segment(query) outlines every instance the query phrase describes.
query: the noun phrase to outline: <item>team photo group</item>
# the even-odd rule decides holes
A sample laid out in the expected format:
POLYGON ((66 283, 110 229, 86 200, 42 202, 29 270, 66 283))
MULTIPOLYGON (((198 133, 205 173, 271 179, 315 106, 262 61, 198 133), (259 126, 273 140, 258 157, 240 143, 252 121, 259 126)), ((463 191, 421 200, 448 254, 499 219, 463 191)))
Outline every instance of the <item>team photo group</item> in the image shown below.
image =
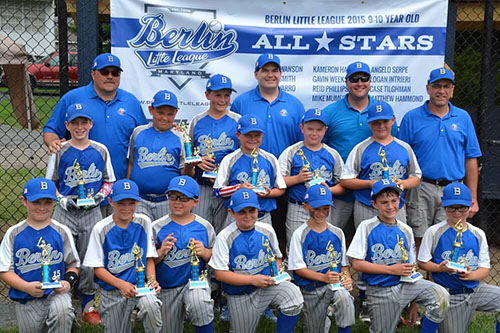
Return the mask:
MULTIPOLYGON (((280 88, 283 65, 276 54, 264 53, 246 66, 258 85, 253 90, 236 92, 229 76, 213 73, 206 81, 207 110, 186 121, 177 121, 182 98, 169 90, 152 91, 148 122, 138 99, 132 93, 119 88, 123 69, 120 59, 112 53, 97 55, 91 68, 91 84, 70 91, 59 100, 42 132, 48 151, 46 177, 29 179, 19 197, 26 209, 26 219, 9 228, 0 245, 0 277, 10 288, 8 297, 14 301, 19 332, 71 332, 77 311, 89 325, 102 325, 105 332, 132 332, 132 313, 148 332, 182 333, 187 320, 200 332, 214 332, 214 312, 229 323, 230 332, 256 332, 262 315, 276 322, 276 332, 293 332, 298 322, 309 333, 328 332, 334 320, 338 332, 350 332, 357 318, 368 323, 370 333, 394 332, 403 319, 409 326, 421 325, 420 332, 466 333, 474 311, 500 312, 500 287, 481 283, 490 273, 490 256, 485 232, 467 221, 479 211, 477 199, 479 144, 470 114, 451 103, 456 82, 453 71, 445 65, 426 74, 427 101, 397 120, 392 105, 370 96, 372 72, 370 65, 359 60, 345 65, 346 96, 322 109, 305 107, 298 98, 280 88), (81 301, 81 308, 74 309, 74 298, 81 301), (355 295, 360 309, 355 311, 355 295)), ((496 332, 500 333, 500 317, 496 318, 496 332)))

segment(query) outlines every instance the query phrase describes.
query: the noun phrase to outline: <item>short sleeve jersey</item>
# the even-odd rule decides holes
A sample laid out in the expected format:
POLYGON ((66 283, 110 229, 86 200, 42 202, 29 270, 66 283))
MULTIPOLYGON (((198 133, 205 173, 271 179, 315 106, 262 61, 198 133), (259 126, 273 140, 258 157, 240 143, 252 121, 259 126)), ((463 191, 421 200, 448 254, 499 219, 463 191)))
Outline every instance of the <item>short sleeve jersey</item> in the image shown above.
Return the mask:
POLYGON ((108 149, 102 144, 91 140, 89 146, 82 150, 74 147, 68 142, 63 142, 63 148, 55 153, 50 155, 46 174, 46 178, 51 179, 57 186, 58 191, 65 196, 76 196, 78 193, 78 185, 79 177, 77 171, 74 166, 76 161, 78 162, 83 178, 85 185, 85 195, 92 193, 96 194, 100 189, 103 182, 112 182, 116 181, 108 149))
MULTIPOLYGON (((135 214, 132 220, 125 229, 115 224, 112 215, 98 222, 94 227, 91 234, 85 258, 83 265, 89 267, 103 267, 114 276, 120 279, 135 285, 137 283, 136 270, 136 266, 144 264, 145 276, 148 276, 146 264, 146 259, 157 257, 154 241, 152 237, 151 226, 151 221, 146 215, 140 214, 135 214), (136 256, 132 251, 136 248, 135 244, 139 248, 141 261, 136 256)), ((109 291, 117 288, 95 277, 97 283, 102 289, 109 291)))
MULTIPOLYGON (((260 222, 256 222, 253 229, 246 231, 240 230, 234 222, 220 232, 216 239, 209 266, 215 270, 230 271, 240 274, 249 275, 254 275, 261 274, 270 276, 270 267, 266 256, 267 254, 266 248, 263 244, 267 240, 277 259, 283 257, 279 249, 276 233, 271 226, 260 222)), ((236 286, 223 283, 223 290, 230 295, 234 295, 249 294, 256 290, 256 287, 250 285, 246 286, 236 286)))
MULTIPOLYGON (((155 221, 152 226, 153 230, 153 235, 157 248, 160 248, 162 243, 168 235, 172 233, 177 240, 168 254, 166 254, 162 261, 156 265, 156 278, 162 288, 170 288, 179 286, 187 283, 191 277, 191 251, 188 247, 191 238, 202 242, 205 248, 212 248, 215 241, 215 232, 211 224, 206 220, 196 214, 193 221, 185 225, 181 225, 172 220, 169 215, 167 215, 155 221)), ((203 258, 199 257, 199 273, 206 269, 206 263, 203 258)))
MULTIPOLYGON (((432 226, 425 232, 419 252, 418 256, 418 260, 422 262, 432 261, 434 263, 439 264, 445 260, 449 260, 457 234, 457 231, 450 226, 446 220, 438 224, 432 226)), ((464 259, 472 271, 482 268, 490 268, 490 256, 486 237, 484 231, 468 223, 467 228, 462 235, 463 243, 459 251, 459 260, 464 259)), ((461 281, 457 273, 433 272, 432 277, 435 282, 447 288, 453 289, 470 288, 476 287, 480 281, 461 281)))
MULTIPOLYGON (((32 227, 24 220, 13 226, 8 229, 3 238, 0 248, 0 272, 13 272, 25 281, 29 282, 36 281, 42 281, 42 248, 37 247, 44 241, 46 246, 47 253, 50 259, 49 277, 52 282, 54 275, 62 279, 67 269, 80 267, 80 260, 69 228, 53 220, 44 228, 37 230, 32 227)), ((9 294, 9 298, 16 301, 23 301, 35 299, 34 297, 22 291, 10 287, 9 294)), ((44 292, 45 297, 55 289, 46 289, 44 292)))
MULTIPOLYGON (((380 220, 375 215, 375 217, 362 221, 357 230, 347 252, 347 256, 354 259, 364 260, 371 263, 382 265, 391 265, 402 262, 402 251, 398 244, 399 239, 403 237, 405 250, 408 252, 409 263, 415 263, 416 256, 416 252, 412 229, 404 223, 398 221, 394 224, 385 223, 380 220)), ((386 287, 400 284, 400 277, 394 275, 363 273, 362 278, 368 285, 386 287)))
MULTIPOLYGON (((349 266, 349 262, 346 255, 346 247, 344 234, 341 229, 329 224, 325 230, 319 233, 314 231, 305 223, 294 232, 290 245, 290 252, 288 265, 288 269, 294 271, 301 269, 309 269, 321 273, 327 273, 330 269, 330 263, 336 263, 335 272, 340 272, 341 266, 349 266), (332 244, 334 251, 334 258, 332 258, 330 252, 326 249, 332 244)), ((306 287, 316 282, 300 276, 294 272, 294 282, 299 286, 306 287)))
MULTIPOLYGON (((298 154, 301 149, 304 154, 314 176, 318 171, 320 177, 323 178, 329 187, 333 186, 339 182, 343 164, 341 157, 334 149, 325 144, 317 151, 313 151, 306 147, 302 141, 301 141, 285 149, 279 158, 279 164, 282 176, 294 176, 298 175, 303 167, 302 157, 298 154)), ((305 183, 301 183, 288 188, 288 197, 298 202, 303 202, 307 188, 305 183)))
POLYGON ((132 167, 130 177, 138 186, 141 194, 164 194, 167 190, 171 179, 180 175, 180 169, 184 168, 185 155, 185 151, 181 133, 172 129, 162 132, 157 131, 152 124, 136 127, 130 139, 128 160, 132 167))

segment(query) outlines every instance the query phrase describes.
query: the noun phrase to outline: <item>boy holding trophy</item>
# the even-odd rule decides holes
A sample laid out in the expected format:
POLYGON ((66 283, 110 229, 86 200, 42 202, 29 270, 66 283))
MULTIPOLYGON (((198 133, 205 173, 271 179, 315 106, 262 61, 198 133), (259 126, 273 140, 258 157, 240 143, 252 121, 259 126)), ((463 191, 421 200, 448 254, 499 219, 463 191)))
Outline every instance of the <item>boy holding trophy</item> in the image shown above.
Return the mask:
MULTIPOLYGON (((440 326, 440 332, 451 333, 466 333, 473 311, 500 312, 500 287, 486 284, 480 284, 480 281, 488 276, 490 268, 490 259, 487 241, 484 231, 466 221, 472 202, 471 192, 465 184, 459 183, 451 183, 443 189, 442 203, 448 219, 432 226, 425 232, 418 256, 418 263, 421 268, 431 272, 434 281, 448 289, 450 296, 450 305, 448 313, 440 326)), ((497 317, 496 332, 500 333, 500 317, 497 317)))
POLYGON ((130 316, 135 307, 139 307, 138 318, 142 319, 145 332, 158 332, 162 326, 161 313, 161 303, 156 296, 160 289, 155 277, 154 259, 157 255, 152 235, 150 218, 143 214, 135 214, 140 199, 138 186, 131 180, 123 179, 114 183, 108 200, 114 211, 112 215, 98 222, 93 229, 83 265, 93 268, 97 284, 101 287, 99 310, 105 332, 131 332, 130 316))
POLYGON ((9 296, 15 303, 17 322, 21 333, 46 331, 62 333, 70 332, 74 318, 74 313, 71 301, 71 289, 78 279, 80 261, 69 228, 50 218, 56 199, 56 187, 51 180, 43 178, 35 178, 25 184, 21 200, 27 211, 27 218, 7 230, 0 246, 0 279, 10 286, 9 296))
POLYGON ((252 189, 242 188, 232 194, 229 204, 229 212, 235 221, 220 232, 216 239, 209 265, 215 270, 215 277, 222 283, 223 289, 227 295, 231 332, 255 332, 261 316, 269 305, 279 308, 276 332, 293 332, 303 305, 303 298, 298 287, 288 281, 289 277, 280 268, 282 257, 275 232, 271 226, 257 221, 259 210, 259 203, 257 195, 252 189))
POLYGON ((206 264, 210 259, 215 238, 215 233, 211 224, 206 220, 192 213, 192 209, 198 204, 200 192, 199 186, 194 179, 188 176, 179 176, 171 180, 168 189, 170 214, 153 222, 153 236, 156 243, 158 256, 155 260, 158 281, 162 289, 159 297, 163 304, 162 311, 162 319, 165 324, 162 329, 163 333, 173 333, 182 332, 184 324, 184 319, 187 312, 191 321, 195 327, 196 333, 207 333, 213 331, 213 301, 211 297, 211 290, 207 279, 206 264))

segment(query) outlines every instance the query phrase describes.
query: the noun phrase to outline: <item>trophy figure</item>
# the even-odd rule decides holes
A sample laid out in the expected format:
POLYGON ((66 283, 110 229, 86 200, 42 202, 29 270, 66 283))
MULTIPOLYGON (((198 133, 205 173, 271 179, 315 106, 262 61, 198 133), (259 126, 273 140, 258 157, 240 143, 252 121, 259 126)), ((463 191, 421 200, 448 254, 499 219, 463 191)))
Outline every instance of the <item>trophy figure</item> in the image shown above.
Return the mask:
POLYGON ((195 245, 193 239, 189 241, 187 248, 191 250, 191 278, 189 281, 189 289, 193 289, 208 288, 207 273, 206 269, 200 276, 199 265, 200 261, 198 256, 196 252, 195 245))
POLYGON ((378 154, 381 157, 382 161, 382 179, 386 179, 389 180, 390 178, 390 170, 388 162, 386 156, 385 150, 380 147, 378 154))
MULTIPOLYGON (((401 276, 400 279, 401 282, 406 282, 413 283, 417 281, 423 277, 417 270, 417 266, 415 263, 413 266, 412 273, 408 276, 401 276)), ((400 247, 401 253, 401 259, 402 263, 409 263, 409 259, 407 251, 404 244, 404 239, 398 235, 398 246, 400 247)))
MULTIPOLYGON (((329 262, 330 260, 330 271, 340 273, 340 269, 338 265, 338 261, 336 256, 335 254, 335 250, 333 244, 329 241, 326 248, 330 255, 329 262)), ((342 272, 341 274, 340 281, 336 283, 329 284, 329 288, 332 290, 336 290, 343 289, 342 283, 346 278, 346 272, 342 272)))
POLYGON ((254 148, 249 156, 253 157, 252 166, 252 178, 251 183, 253 187, 253 191, 257 193, 265 193, 266 191, 263 185, 264 184, 258 184, 258 175, 259 171, 258 160, 258 153, 257 148, 254 148))
POLYGON ((456 270, 456 271, 465 272, 468 270, 465 264, 465 259, 460 257, 460 250, 463 243, 463 239, 462 235, 463 231, 463 224, 461 219, 454 225, 457 232, 453 246, 453 248, 451 252, 450 259, 446 265, 448 268, 456 270))
POLYGON ((273 278, 276 284, 278 284, 284 281, 290 281, 291 279, 290 275, 284 271, 284 269, 283 265, 280 265, 279 270, 276 262, 276 258, 273 252, 269 243, 269 240, 263 236, 262 240, 262 244, 266 249, 266 254, 267 260, 269 264, 272 278, 273 278))
POLYGON ((85 182, 84 177, 79 164, 75 158, 75 160, 73 165, 73 169, 75 170, 77 177, 78 195, 77 199, 77 203, 76 203, 78 207, 84 207, 88 206, 95 205, 95 202, 93 198, 94 193, 92 188, 86 196, 85 193, 85 182))
POLYGON ((320 184, 324 182, 324 179, 320 176, 320 172, 319 169, 317 169, 313 171, 311 168, 310 164, 305 155, 302 149, 298 149, 300 150, 296 153, 301 157, 303 168, 302 166, 303 169, 308 171, 313 172, 313 178, 304 185, 308 188, 314 185, 320 184))
MULTIPOLYGON (((213 142, 210 136, 209 134, 205 140, 205 142, 207 146, 207 156, 212 159, 215 159, 215 156, 213 148, 213 142)), ((204 171, 202 175, 202 177, 215 179, 217 177, 218 165, 216 165, 213 170, 209 171, 204 171)))
POLYGON ((54 271, 54 274, 52 278, 52 283, 50 276, 50 254, 48 253, 47 246, 46 242, 41 236, 36 246, 42 250, 41 256, 42 278, 42 289, 60 288, 63 286, 59 280, 60 276, 60 271, 54 271))
POLYGON ((185 163, 192 163, 201 162, 201 157, 197 155, 199 155, 199 148, 197 147, 193 149, 193 153, 191 150, 191 139, 187 130, 185 123, 181 120, 179 124, 179 128, 180 128, 183 135, 183 140, 186 154, 185 163))
POLYGON ((145 267, 141 255, 141 250, 137 244, 138 243, 134 243, 134 245, 132 249, 132 253, 135 257, 136 263, 135 268, 136 266, 136 274, 137 284, 135 288, 137 292, 137 297, 153 294, 156 294, 155 289, 151 288, 152 280, 151 278, 146 284, 145 281, 145 267))

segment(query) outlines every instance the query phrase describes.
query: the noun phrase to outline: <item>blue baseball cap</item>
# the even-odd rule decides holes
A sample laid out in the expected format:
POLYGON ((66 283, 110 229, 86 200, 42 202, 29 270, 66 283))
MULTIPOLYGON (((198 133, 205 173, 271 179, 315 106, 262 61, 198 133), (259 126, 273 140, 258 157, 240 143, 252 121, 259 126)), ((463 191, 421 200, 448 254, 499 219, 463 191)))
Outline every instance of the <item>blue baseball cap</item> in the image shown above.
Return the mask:
POLYGON ((93 120, 91 115, 89 113, 87 108, 84 104, 78 103, 74 103, 76 104, 71 104, 68 108, 66 114, 66 121, 70 122, 75 119, 79 117, 86 118, 92 120, 93 120))
POLYGON ((207 81, 206 88, 207 91, 218 91, 224 89, 229 89, 234 92, 236 92, 236 90, 232 88, 232 82, 230 78, 224 75, 220 74, 215 74, 217 75, 214 75, 207 81))
POLYGON ((391 106, 387 103, 383 101, 379 101, 372 103, 368 108, 367 123, 377 120, 392 120, 394 117, 394 112, 391 106))
POLYGON ((261 119, 255 116, 248 114, 246 114, 239 119, 237 127, 237 131, 241 133, 242 134, 246 134, 253 131, 256 131, 264 133, 264 125, 261 119))
POLYGON ((39 177, 40 178, 35 178, 28 181, 25 185, 23 191, 23 195, 29 202, 33 202, 40 199, 45 198, 54 199, 52 200, 57 200, 56 187, 52 181, 48 179, 39 177))
POLYGON ((229 207, 236 213, 247 207, 254 207, 260 209, 259 203, 258 202, 258 198, 256 194, 253 190, 242 188, 233 193, 231 197, 229 207))
POLYGON ((324 206, 330 206, 335 207, 332 200, 332 195, 329 189, 323 185, 319 184, 311 186, 307 190, 305 196, 304 202, 309 204, 312 208, 318 208, 324 206))
POLYGON ((395 183, 391 180, 383 179, 374 183, 371 190, 371 199, 382 191, 388 188, 392 188, 396 190, 399 194, 402 192, 402 189, 395 183))
POLYGON ((99 55, 94 59, 94 60, 93 64, 91 68, 93 70, 98 70, 102 69, 106 67, 116 67, 121 71, 122 71, 120 59, 116 56, 110 53, 104 53, 99 55))
POLYGON ((370 67, 366 64, 367 63, 359 62, 360 61, 352 63, 347 67, 347 70, 345 78, 346 80, 351 76, 356 73, 360 73, 359 72, 368 74, 370 77, 371 75, 370 67))
POLYGON ((163 106, 171 106, 177 109, 178 109, 178 103, 176 95, 172 92, 167 90, 159 90, 154 96, 152 102, 152 107, 157 108, 163 106))
POLYGON ((175 191, 179 192, 183 194, 189 198, 198 198, 200 194, 200 189, 198 183, 192 178, 188 176, 177 176, 172 179, 169 184, 167 192, 175 191))
POLYGON ((450 80, 455 86, 455 81, 453 72, 450 70, 443 67, 432 70, 429 76, 428 83, 429 84, 442 79, 446 79, 450 80))
POLYGON ((261 55, 260 55, 255 64, 255 71, 257 71, 261 68, 266 64, 269 63, 273 63, 277 64, 281 72, 281 68, 280 61, 279 57, 271 53, 266 53, 261 55))
POLYGON ((464 184, 455 182, 449 184, 443 189, 442 204, 445 207, 455 205, 472 206, 472 198, 471 193, 468 187, 464 184))
POLYGON ((117 202, 126 199, 132 199, 137 201, 141 201, 140 195, 139 193, 139 189, 137 185, 134 181, 126 179, 122 179, 114 183, 111 190, 110 196, 113 202, 117 202))
POLYGON ((323 111, 318 108, 312 108, 307 110, 304 114, 302 118, 302 123, 304 123, 315 120, 319 121, 326 125, 327 125, 327 119, 326 115, 323 111))

